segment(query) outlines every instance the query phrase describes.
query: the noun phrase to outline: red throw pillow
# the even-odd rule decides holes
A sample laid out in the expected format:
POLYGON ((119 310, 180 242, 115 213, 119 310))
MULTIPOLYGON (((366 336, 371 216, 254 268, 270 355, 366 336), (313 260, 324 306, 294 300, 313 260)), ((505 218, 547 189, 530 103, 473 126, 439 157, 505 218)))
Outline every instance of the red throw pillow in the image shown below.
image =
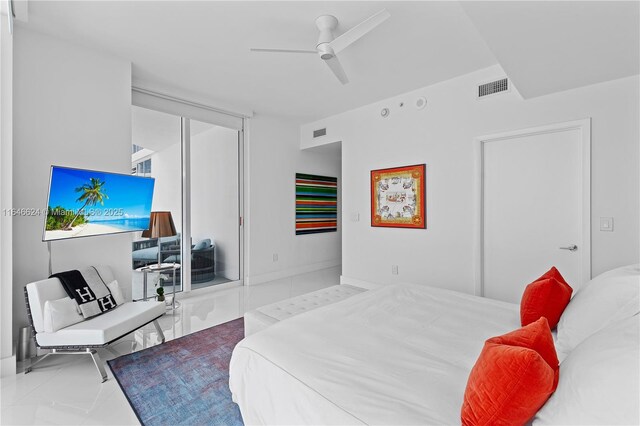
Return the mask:
POLYGON ((556 268, 552 267, 549 271, 525 288, 521 301, 520 311, 521 323, 524 326, 538 320, 541 317, 546 317, 552 329, 556 327, 562 313, 571 299, 572 289, 566 282, 562 276, 556 268))
POLYGON ((570 288, 568 289, 572 289, 571 288, 564 278, 555 266, 554 266, 539 278, 536 281, 553 278, 560 282, 562 284, 570 288))
POLYGON ((559 369, 559 362, 555 348, 553 337, 551 333, 548 321, 545 317, 542 317, 524 327, 508 333, 504 335, 491 338, 487 340, 487 342, 514 346, 518 346, 535 350, 547 363, 555 372, 554 392, 557 384, 559 369))
POLYGON ((556 388, 559 368, 551 333, 545 318, 539 320, 513 332, 487 340, 476 363, 472 369, 468 380, 461 412, 462 425, 501 425, 525 424, 539 410, 556 388))

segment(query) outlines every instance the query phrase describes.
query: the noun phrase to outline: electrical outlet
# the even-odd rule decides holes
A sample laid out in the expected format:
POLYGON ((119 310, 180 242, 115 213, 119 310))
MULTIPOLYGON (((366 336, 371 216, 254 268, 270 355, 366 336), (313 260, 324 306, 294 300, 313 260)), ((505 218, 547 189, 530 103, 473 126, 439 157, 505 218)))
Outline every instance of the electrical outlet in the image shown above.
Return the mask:
POLYGON ((273 255, 273 262, 277 262, 278 260, 278 255, 279 254, 275 253, 273 255))
POLYGON ((392 275, 397 275, 399 274, 398 269, 398 265, 392 265, 392 275))

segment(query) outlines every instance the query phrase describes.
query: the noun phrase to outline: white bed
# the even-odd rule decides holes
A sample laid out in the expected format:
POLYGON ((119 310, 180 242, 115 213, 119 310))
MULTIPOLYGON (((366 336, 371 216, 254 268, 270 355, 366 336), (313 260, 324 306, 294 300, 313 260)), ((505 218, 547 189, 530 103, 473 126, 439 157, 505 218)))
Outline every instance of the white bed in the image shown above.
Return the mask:
MULTIPOLYGON (((230 364, 230 388, 247 424, 460 424, 460 413, 468 376, 487 338, 503 334, 520 328, 519 305, 511 304, 440 289, 411 285, 393 285, 353 296, 348 299, 284 320, 241 341, 235 348, 230 364)), ((630 265, 608 271, 577 287, 559 322, 555 345, 561 360, 558 388, 533 419, 533 425, 640 424, 640 265, 630 265)))
POLYGON ((414 285, 392 285, 353 296, 346 300, 314 310, 274 325, 241 341, 234 350, 230 368, 230 388, 247 424, 459 424, 461 407, 468 376, 486 339, 520 328, 519 306, 441 289, 414 285))

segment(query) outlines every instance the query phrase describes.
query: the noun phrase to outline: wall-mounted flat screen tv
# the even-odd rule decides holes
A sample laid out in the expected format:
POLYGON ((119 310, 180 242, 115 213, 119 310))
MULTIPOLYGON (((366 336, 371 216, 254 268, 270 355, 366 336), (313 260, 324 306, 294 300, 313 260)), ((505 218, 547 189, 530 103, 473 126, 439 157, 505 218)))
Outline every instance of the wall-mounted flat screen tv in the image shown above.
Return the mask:
POLYGON ((47 241, 144 230, 148 229, 152 203, 154 184, 153 178, 98 171, 51 166, 47 211, 43 237, 43 241, 47 241))

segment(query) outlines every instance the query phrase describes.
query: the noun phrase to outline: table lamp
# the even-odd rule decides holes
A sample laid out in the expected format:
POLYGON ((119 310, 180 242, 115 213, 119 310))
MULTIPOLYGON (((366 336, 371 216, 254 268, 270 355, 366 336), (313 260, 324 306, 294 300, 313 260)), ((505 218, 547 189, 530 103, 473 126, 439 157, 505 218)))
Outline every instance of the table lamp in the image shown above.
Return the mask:
MULTIPOLYGON (((158 211, 156 212, 151 212, 148 230, 143 231, 142 236, 149 238, 158 238, 173 236, 177 235, 175 226, 172 217, 171 212, 167 211, 158 211)), ((157 267, 160 268, 162 260, 161 255, 161 242, 158 240, 158 263, 157 267)))

